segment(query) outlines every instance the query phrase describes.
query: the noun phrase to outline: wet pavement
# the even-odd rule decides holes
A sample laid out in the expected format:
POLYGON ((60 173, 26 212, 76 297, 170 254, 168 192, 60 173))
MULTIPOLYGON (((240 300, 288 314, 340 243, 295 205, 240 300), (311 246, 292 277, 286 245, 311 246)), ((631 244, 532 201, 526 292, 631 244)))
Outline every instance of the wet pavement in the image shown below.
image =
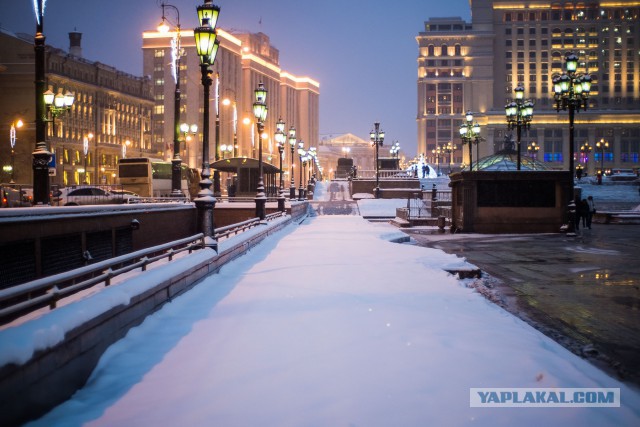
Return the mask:
MULTIPOLYGON (((622 380, 640 385, 640 264, 640 225, 602 224, 593 223, 592 229, 581 228, 577 236, 569 237, 564 234, 505 235, 460 234, 439 233, 435 227, 419 227, 402 229, 414 238, 419 245, 438 249, 464 257, 483 271, 483 277, 468 283, 488 298, 529 323, 573 352, 589 360, 622 380)), ((639 186, 621 185, 592 185, 582 181, 582 197, 593 196, 600 211, 607 210, 632 209, 640 203, 639 186)), ((329 186, 317 188, 317 199, 311 202, 312 215, 359 215, 358 205, 343 188, 329 186)), ((436 183, 437 189, 447 189, 449 180, 438 179, 425 183, 425 189, 436 183)))
POLYGON ((592 230, 582 229, 578 237, 569 237, 563 234, 526 235, 432 234, 431 230, 414 228, 405 230, 421 245, 438 249, 461 256, 487 274, 473 284, 479 291, 568 348, 625 381, 640 385, 640 264, 637 259, 640 252, 640 225, 615 225, 593 224, 592 230))

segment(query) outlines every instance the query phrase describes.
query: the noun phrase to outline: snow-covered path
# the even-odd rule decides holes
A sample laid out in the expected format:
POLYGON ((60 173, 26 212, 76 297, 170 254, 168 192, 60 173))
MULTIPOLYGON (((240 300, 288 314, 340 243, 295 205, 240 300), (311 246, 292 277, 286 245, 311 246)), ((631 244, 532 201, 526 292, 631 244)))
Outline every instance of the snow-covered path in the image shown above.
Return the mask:
POLYGON ((560 425, 603 426, 640 425, 640 395, 613 379, 490 302, 441 269, 445 265, 461 264, 462 260, 437 250, 386 241, 402 233, 387 224, 372 224, 356 216, 327 216, 310 218, 301 225, 288 227, 154 314, 106 352, 84 390, 32 425, 45 426, 406 426, 497 426, 560 425), (622 408, 469 408, 469 394, 472 387, 620 387, 622 408))

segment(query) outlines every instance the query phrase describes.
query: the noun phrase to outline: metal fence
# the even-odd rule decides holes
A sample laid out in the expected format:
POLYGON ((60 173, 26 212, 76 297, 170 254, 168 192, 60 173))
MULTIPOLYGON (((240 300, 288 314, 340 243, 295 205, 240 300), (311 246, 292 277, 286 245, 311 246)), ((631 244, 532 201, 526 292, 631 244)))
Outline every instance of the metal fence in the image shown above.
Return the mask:
MULTIPOLYGON (((406 171, 402 170, 379 170, 379 179, 402 179, 413 178, 412 174, 406 171)), ((356 179, 376 179, 376 170, 358 170, 357 173, 356 179)))
POLYGON ((0 323, 4 324, 27 313, 31 312, 48 305, 52 309, 56 308, 57 302, 61 299, 102 283, 109 287, 112 277, 140 268, 144 272, 148 264, 166 258, 172 260, 174 255, 183 251, 190 251, 203 247, 203 234, 199 234, 190 237, 145 249, 58 274, 0 290, 0 323))
POLYGON ((435 190, 437 191, 425 191, 420 193, 416 193, 407 199, 407 219, 415 219, 436 218, 442 216, 451 220, 451 191, 435 190))
MULTIPOLYGON (((108 259, 64 272, 0 290, 0 324, 5 324, 23 315, 47 306, 51 309, 55 308, 59 300, 89 288, 103 283, 108 287, 111 283, 111 278, 138 268, 145 272, 148 264, 167 258, 170 262, 175 254, 185 251, 191 252, 204 246, 203 233, 193 236, 108 259)), ((249 220, 216 229, 214 235, 214 240, 225 239, 259 225, 263 223, 258 217, 249 220)), ((265 220, 270 222, 287 214, 280 211, 266 215, 265 220)))

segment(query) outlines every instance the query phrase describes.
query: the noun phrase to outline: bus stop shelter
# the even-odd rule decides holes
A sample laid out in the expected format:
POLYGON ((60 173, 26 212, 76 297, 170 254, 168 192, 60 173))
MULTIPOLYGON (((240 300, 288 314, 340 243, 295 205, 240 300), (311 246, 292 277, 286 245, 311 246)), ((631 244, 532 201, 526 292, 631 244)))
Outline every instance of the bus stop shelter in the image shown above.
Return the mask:
MULTIPOLYGON (((211 168, 229 174, 226 180, 221 182, 221 185, 226 185, 227 192, 230 198, 235 196, 242 197, 253 196, 256 194, 259 178, 259 165, 258 159, 241 157, 235 157, 216 161, 210 165, 211 168)), ((277 174, 281 171, 279 168, 269 163, 263 161, 263 175, 266 197, 276 197, 279 189, 279 182, 277 174)))

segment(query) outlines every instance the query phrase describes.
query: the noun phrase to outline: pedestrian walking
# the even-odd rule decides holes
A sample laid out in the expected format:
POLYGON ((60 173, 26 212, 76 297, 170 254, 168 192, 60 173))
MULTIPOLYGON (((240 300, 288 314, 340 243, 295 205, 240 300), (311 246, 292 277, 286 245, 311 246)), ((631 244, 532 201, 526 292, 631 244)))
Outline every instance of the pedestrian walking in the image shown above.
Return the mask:
POLYGON ((426 178, 427 168, 428 166, 425 164, 423 164, 422 169, 422 178, 426 178))
POLYGON ((582 221, 582 226, 583 228, 587 227, 587 218, 589 210, 589 207, 586 199, 582 199, 579 203, 579 204, 577 208, 579 212, 579 217, 582 221))
POLYGON ((596 209, 594 201, 592 196, 588 196, 588 197, 586 201, 587 205, 586 224, 587 228, 591 229, 592 220, 593 216, 596 213, 596 209))

